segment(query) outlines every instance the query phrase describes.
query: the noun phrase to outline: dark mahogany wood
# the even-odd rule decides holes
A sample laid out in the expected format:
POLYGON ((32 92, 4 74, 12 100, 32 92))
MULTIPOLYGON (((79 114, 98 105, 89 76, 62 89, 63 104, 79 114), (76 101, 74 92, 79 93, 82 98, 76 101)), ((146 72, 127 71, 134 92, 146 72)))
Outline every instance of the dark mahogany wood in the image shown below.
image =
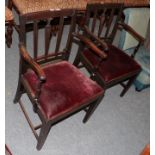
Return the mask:
POLYGON ((121 84, 124 88, 120 95, 121 97, 126 93, 141 70, 140 66, 130 57, 125 54, 124 52, 112 45, 114 39, 116 34, 117 30, 123 29, 127 31, 140 42, 133 52, 132 57, 136 54, 140 45, 144 42, 144 38, 138 34, 130 27, 123 22, 122 17, 123 4, 112 4, 108 3, 103 4, 99 3, 97 4, 88 4, 85 17, 82 18, 78 24, 79 25, 77 34, 74 34, 75 38, 77 38, 80 42, 78 52, 75 60, 74 65, 80 68, 82 62, 82 67, 85 67, 89 72, 92 79, 97 81, 100 84, 106 89, 113 86, 117 84, 121 84), (128 60, 125 61, 130 61, 132 65, 129 72, 126 68, 122 69, 124 66, 123 62, 119 62, 121 56, 128 60), (118 63, 109 57, 114 57, 115 49, 119 56, 115 55, 115 60, 118 59, 118 63), (115 70, 110 69, 110 65, 115 66, 120 68, 115 70), (115 72, 115 77, 111 77, 112 73, 115 72), (128 80, 127 84, 123 84, 123 82, 128 80), (89 45, 93 43, 93 47, 89 45), (94 53, 94 52, 97 54, 91 54, 91 52, 94 53), (117 16, 115 13, 117 10, 117 16), (110 70, 114 70, 111 73, 110 70), (103 70, 103 73, 100 72, 103 70), (95 60, 98 59, 98 61, 95 60), (86 51, 87 48, 87 53, 86 51), (94 55, 94 59, 93 56, 94 55))
POLYGON ((13 31, 14 21, 13 20, 5 22, 5 24, 7 27, 5 35, 6 41, 7 46, 10 48, 12 43, 12 37, 13 31))
MULTIPOLYGON (((21 34, 24 33, 25 33, 25 34, 23 34, 24 35, 26 35, 26 31, 27 32, 32 31, 33 31, 33 24, 31 23, 26 22, 25 25, 26 23, 26 28, 25 30, 21 29, 23 25, 23 22, 21 18, 24 18, 25 14, 28 14, 26 13, 24 14, 22 14, 19 10, 23 8, 21 7, 22 8, 18 8, 17 4, 12 0, 8 0, 8 8, 12 10, 12 9, 16 9, 15 10, 19 16, 19 25, 17 25, 15 21, 14 26, 15 28, 19 34, 19 35, 23 35, 21 34)), ((135 7, 149 7, 149 2, 145 2, 145 3, 141 1, 140 2, 136 2, 136 3, 131 1, 130 3, 128 2, 129 3, 124 2, 126 5, 124 6, 123 6, 124 8, 135 7)), ((83 15, 85 13, 87 1, 86 0, 85 4, 83 4, 82 8, 78 8, 77 10, 78 14, 83 15)), ((46 24, 47 23, 43 21, 45 20, 41 20, 40 19, 38 28, 41 29, 39 28, 44 28, 46 24)), ((29 14, 30 17, 31 15, 33 19, 36 13, 37 14, 40 16, 39 13, 40 15, 39 11, 37 12, 28 13, 29 14)), ((65 18, 65 24, 69 24, 70 22, 70 18, 65 18)), ((102 26, 100 26, 100 30, 98 32, 100 36, 101 29, 102 31, 102 26)), ((57 21, 52 21, 54 22, 50 21, 52 22, 51 25, 53 25, 53 23, 57 24, 57 21)), ((115 5, 117 5, 115 1, 110 1, 115 5)), ((116 9, 116 12, 112 12, 116 14, 118 13, 116 9)), ((103 23, 103 19, 99 19, 101 20, 101 23, 103 23)), ((25 36, 21 36, 20 38, 24 39, 23 37, 25 36)), ((68 9, 67 4, 66 5, 66 9, 68 9)), ((55 9, 51 7, 51 10, 53 10, 55 9)), ((27 3, 31 3, 29 0, 27 3)), ((95 22, 93 24, 95 27, 95 22)), ((64 9, 65 8, 60 8, 60 9, 64 9)), ((99 25, 103 25, 105 24, 101 24, 99 25)), ((73 7, 77 8, 76 6, 73 7)), ((44 11, 47 10, 46 8, 44 11)), ((119 3, 119 2, 120 1, 116 2, 119 3)), ((32 4, 28 5, 31 6, 31 5, 32 4)), ((111 22, 107 23, 110 24, 110 23, 111 22)), ((93 26, 92 29, 93 31, 93 26)), ((122 2, 121 0, 120 2, 122 2)), ((59 6, 61 7, 61 5, 59 6)), ((101 2, 102 4, 102 1, 101 2)))

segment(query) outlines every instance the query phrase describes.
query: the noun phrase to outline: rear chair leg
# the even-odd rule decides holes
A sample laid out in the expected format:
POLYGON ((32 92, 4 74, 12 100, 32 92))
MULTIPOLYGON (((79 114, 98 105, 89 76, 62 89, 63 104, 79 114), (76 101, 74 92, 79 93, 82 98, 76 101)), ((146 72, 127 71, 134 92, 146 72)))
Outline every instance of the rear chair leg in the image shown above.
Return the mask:
POLYGON ((93 113, 100 103, 104 95, 102 95, 99 99, 95 101, 90 105, 88 110, 87 111, 85 116, 83 120, 83 123, 86 123, 89 119, 93 113))
POLYGON ((137 75, 133 77, 131 78, 130 78, 122 92, 121 91, 120 97, 123 97, 128 90, 130 88, 134 81, 137 76, 137 75))
POLYGON ((80 54, 78 53, 73 63, 73 66, 74 64, 77 68, 80 63, 80 54))
POLYGON ((73 63, 73 66, 74 64, 77 68, 80 63, 80 52, 83 51, 83 45, 84 44, 80 43, 77 53, 76 57, 73 63))
POLYGON ((44 124, 43 124, 41 128, 40 133, 38 140, 37 146, 37 150, 41 150, 41 149, 43 146, 48 135, 51 128, 51 124, 52 123, 48 122, 44 124))

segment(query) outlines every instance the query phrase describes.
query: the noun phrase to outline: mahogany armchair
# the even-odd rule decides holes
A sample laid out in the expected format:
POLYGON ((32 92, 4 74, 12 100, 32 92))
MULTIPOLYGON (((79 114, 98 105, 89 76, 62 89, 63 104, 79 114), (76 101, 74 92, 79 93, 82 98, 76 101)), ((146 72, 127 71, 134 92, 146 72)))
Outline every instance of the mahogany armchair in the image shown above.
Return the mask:
POLYGON ((100 102, 104 94, 104 90, 95 82, 87 77, 83 74, 73 65, 67 61, 69 57, 72 39, 72 33, 75 28, 75 22, 76 14, 74 10, 60 10, 62 11, 46 12, 41 12, 42 17, 40 15, 36 21, 37 16, 36 15, 34 21, 31 17, 31 21, 34 25, 34 50, 33 59, 30 55, 23 44, 24 43, 20 43, 19 47, 20 51, 20 62, 19 81, 17 91, 15 96, 14 103, 19 102, 21 108, 37 140, 37 149, 40 150, 43 145, 52 126, 70 116, 82 110, 86 110, 86 114, 83 121, 85 124, 100 102), (34 111, 39 117, 41 121, 41 125, 34 127, 31 122, 25 109, 21 99, 23 93, 27 94, 32 104, 34 111), (43 54, 38 53, 38 40, 39 36, 41 37, 45 36, 45 49, 43 54), (46 22, 45 31, 44 30, 45 35, 38 33, 38 21, 43 18, 46 22), (64 18, 70 17, 71 21, 69 27, 64 26, 64 18), (51 20, 55 20, 53 19, 57 19, 58 25, 51 27, 51 20), (49 38, 54 39, 55 47, 52 43, 53 49, 50 45, 50 42, 49 38), (62 40, 63 36, 66 42, 62 49, 62 40), (38 136, 37 131, 40 127, 40 132, 38 136), (57 32, 54 32, 56 28, 57 32))
POLYGON ((140 66, 133 58, 129 56, 120 49, 113 45, 112 43, 118 29, 122 28, 127 31, 137 39, 140 42, 134 52, 134 54, 136 53, 140 44, 145 40, 139 35, 131 28, 127 25, 123 23, 121 17, 123 4, 103 4, 99 3, 97 4, 87 4, 86 16, 84 18, 84 22, 79 22, 79 28, 78 32, 74 34, 76 39, 80 40, 80 43, 78 53, 74 62, 74 65, 78 67, 85 67, 89 71, 91 78, 95 80, 105 89, 109 88, 117 84, 121 84, 124 88, 120 95, 123 96, 127 91, 141 70, 140 66), (114 13, 117 9, 117 16, 114 16, 114 13), (126 84, 123 82, 128 81, 126 84))

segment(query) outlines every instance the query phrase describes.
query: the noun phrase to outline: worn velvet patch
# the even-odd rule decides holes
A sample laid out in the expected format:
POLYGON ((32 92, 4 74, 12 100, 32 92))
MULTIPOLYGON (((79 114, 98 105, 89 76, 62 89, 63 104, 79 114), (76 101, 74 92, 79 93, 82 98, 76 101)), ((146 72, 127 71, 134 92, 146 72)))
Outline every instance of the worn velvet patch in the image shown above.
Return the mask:
MULTIPOLYGON (((104 92, 103 91, 103 90, 98 84, 87 77, 82 73, 74 66, 66 61, 63 61, 58 63, 49 65, 43 68, 44 71, 46 76, 46 81, 43 85, 39 99, 39 103, 41 107, 48 119, 50 119, 54 118, 75 108, 84 104, 90 100, 94 99, 98 95, 104 92)), ((24 76, 25 78, 31 86, 33 91, 35 92, 36 91, 36 87, 38 80, 36 74, 31 70, 29 70, 24 76)))

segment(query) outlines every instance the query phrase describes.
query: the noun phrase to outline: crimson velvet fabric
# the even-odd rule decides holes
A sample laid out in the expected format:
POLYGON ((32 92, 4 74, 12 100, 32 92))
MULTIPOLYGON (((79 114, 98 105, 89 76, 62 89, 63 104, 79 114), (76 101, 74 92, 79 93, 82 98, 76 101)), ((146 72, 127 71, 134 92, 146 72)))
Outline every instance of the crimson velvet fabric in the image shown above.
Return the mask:
MULTIPOLYGON (((41 89, 41 93, 39 99, 39 104, 47 119, 53 119, 59 116, 68 112, 70 112, 76 108, 85 104, 92 99, 95 99, 97 95, 103 94, 103 90, 98 84, 82 74, 76 67, 66 61, 62 61, 55 64, 51 64, 43 68, 44 71, 46 76, 46 81, 43 85, 41 89)), ((36 75, 32 70, 28 70, 24 76, 25 79, 31 87, 33 92, 35 92, 38 80, 36 75)))
MULTIPOLYGON (((130 57, 125 53, 116 47, 111 45, 108 45, 109 49, 108 53, 108 58, 101 63, 98 69, 98 73, 100 74, 103 79, 105 83, 108 83, 118 79, 122 76, 128 76, 128 75, 136 72, 140 70, 141 69, 139 64, 130 57)), ((94 66, 100 61, 99 56, 98 56, 92 51, 88 49, 87 49, 82 52, 82 53, 90 63, 94 66)))

